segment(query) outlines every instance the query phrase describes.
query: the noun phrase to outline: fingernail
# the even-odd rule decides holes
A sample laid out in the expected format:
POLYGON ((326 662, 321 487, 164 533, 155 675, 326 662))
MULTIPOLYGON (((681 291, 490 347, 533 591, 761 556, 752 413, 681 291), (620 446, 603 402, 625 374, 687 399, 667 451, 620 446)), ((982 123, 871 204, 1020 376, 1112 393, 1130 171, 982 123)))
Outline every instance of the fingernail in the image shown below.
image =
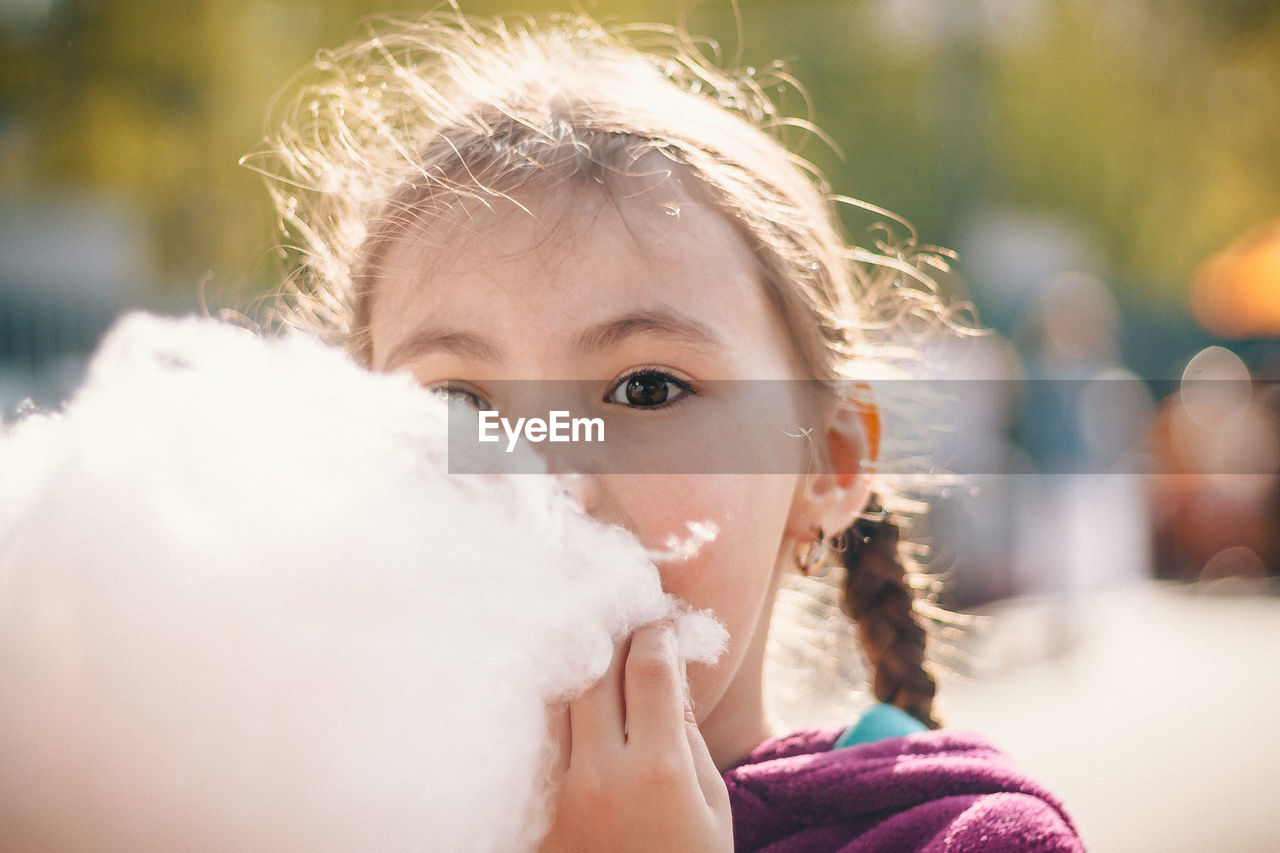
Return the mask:
POLYGON ((679 646, 677 633, 674 620, 665 623, 666 642, 669 643, 669 653, 678 660, 679 665, 678 670, 680 675, 686 704, 690 703, 691 699, 688 680, 687 661, 679 652, 679 646))
POLYGON ((669 621, 664 621, 661 625, 660 631, 661 635, 661 642, 666 653, 672 656, 676 656, 678 652, 676 635, 673 623, 669 621))

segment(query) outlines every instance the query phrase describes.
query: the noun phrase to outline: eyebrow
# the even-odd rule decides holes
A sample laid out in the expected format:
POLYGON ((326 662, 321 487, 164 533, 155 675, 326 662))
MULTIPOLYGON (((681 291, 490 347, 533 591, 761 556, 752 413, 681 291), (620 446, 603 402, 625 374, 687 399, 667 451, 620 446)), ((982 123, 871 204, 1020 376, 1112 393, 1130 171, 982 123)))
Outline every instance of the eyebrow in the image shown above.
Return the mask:
POLYGON ((671 310, 659 307, 630 313, 595 325, 587 329, 580 335, 576 345, 577 350, 584 353, 595 352, 615 346, 635 334, 648 333, 705 348, 723 347, 723 342, 708 326, 671 310))
POLYGON ((444 351, 492 363, 502 362, 503 354, 501 350, 477 335, 466 332, 433 328, 425 328, 419 330, 397 345, 391 352, 386 361, 387 369, 393 369, 401 364, 437 351, 444 351))
MULTIPOLYGON (((647 333, 708 349, 724 347, 722 339, 705 324, 666 308, 658 307, 629 313, 591 326, 579 335, 575 348, 579 353, 593 353, 616 346, 634 335, 647 333)), ((395 347, 387 358, 386 364, 390 370, 403 363, 437 351, 443 351, 495 364, 501 363, 505 357, 501 348, 476 334, 455 330, 427 327, 416 332, 395 347)))

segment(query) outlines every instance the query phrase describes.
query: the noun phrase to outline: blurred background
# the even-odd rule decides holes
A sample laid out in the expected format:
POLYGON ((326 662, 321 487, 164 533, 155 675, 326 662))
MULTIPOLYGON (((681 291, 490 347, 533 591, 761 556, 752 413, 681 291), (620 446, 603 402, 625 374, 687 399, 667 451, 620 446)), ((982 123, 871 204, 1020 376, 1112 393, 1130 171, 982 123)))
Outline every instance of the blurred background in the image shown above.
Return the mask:
MULTIPOLYGON (((930 353, 949 380, 976 380, 955 414, 986 441, 968 443, 953 467, 973 473, 964 487, 945 491, 919 535, 949 586, 942 603, 987 620, 957 646, 972 660, 946 686, 951 723, 986 731, 1068 801, 1097 850, 1280 850, 1269 798, 1280 786, 1280 383, 1280 3, 1269 0, 751 0, 728 2, 581 2, 601 20, 679 23, 718 42, 724 62, 750 68, 784 60, 812 98, 812 118, 840 148, 808 138, 800 152, 824 170, 835 190, 902 214, 927 242, 958 251, 946 288, 974 304, 993 334, 930 353)), ((366 15, 416 11, 359 0, 0 0, 0 415, 9 420, 26 404, 54 408, 80 381, 86 356, 115 315, 133 306, 174 313, 244 307, 271 291, 281 274, 271 212, 259 177, 237 162, 260 145, 273 95, 318 51, 359 36, 366 15)), ((463 10, 482 15, 511 11, 511 4, 473 0, 463 10)), ((518 12, 566 11, 562 3, 522 2, 518 12)), ((847 221, 854 240, 868 239, 869 221, 847 221)), ((805 115, 803 99, 785 92, 784 107, 805 115)))

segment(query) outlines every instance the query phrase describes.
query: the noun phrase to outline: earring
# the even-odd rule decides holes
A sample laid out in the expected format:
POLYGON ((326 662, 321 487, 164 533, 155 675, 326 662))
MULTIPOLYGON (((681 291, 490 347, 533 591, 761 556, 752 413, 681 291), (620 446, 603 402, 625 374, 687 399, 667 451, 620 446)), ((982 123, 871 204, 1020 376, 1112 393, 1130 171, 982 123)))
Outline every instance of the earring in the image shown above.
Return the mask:
POLYGON ((798 543, 793 558, 795 565, 802 575, 808 575, 822 564, 825 560, 828 548, 821 528, 815 528, 815 538, 806 542, 798 543))

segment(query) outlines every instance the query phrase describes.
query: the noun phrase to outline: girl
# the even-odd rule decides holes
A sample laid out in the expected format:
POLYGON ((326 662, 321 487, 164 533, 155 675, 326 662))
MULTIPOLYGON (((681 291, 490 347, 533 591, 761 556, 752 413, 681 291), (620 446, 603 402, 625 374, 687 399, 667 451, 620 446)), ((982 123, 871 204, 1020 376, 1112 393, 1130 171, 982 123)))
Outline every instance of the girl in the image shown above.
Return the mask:
POLYGON ((658 31, 611 31, 578 16, 548 24, 479 22, 451 13, 377 30, 367 42, 320 56, 319 79, 305 87, 263 159, 297 268, 281 303, 289 318, 345 345, 374 371, 409 370, 421 384, 510 417, 548 412, 540 380, 575 380, 577 410, 610 414, 611 453, 669 460, 696 459, 732 442, 728 380, 768 380, 795 392, 780 395, 780 418, 794 428, 783 473, 694 474, 669 464, 661 476, 636 476, 620 466, 585 467, 551 457, 588 513, 627 528, 649 547, 659 548, 694 522, 713 526, 718 535, 692 557, 662 567, 665 588, 696 607, 712 609, 730 632, 730 648, 715 667, 691 667, 686 682, 667 626, 648 626, 620 648, 608 675, 566 709, 554 820, 542 850, 1080 850, 1080 840, 1061 806, 977 737, 941 731, 933 712, 934 681, 924 666, 924 633, 897 530, 909 503, 877 481, 880 414, 859 383, 902 355, 893 342, 905 328, 942 328, 948 316, 920 270, 937 256, 885 244, 880 255, 844 244, 821 184, 767 131, 787 124, 763 93, 767 81, 708 68, 678 36, 658 31), (830 558, 846 566, 845 607, 857 623, 880 703, 846 731, 777 732, 761 699, 765 644, 776 591, 787 572, 808 572, 830 558))

